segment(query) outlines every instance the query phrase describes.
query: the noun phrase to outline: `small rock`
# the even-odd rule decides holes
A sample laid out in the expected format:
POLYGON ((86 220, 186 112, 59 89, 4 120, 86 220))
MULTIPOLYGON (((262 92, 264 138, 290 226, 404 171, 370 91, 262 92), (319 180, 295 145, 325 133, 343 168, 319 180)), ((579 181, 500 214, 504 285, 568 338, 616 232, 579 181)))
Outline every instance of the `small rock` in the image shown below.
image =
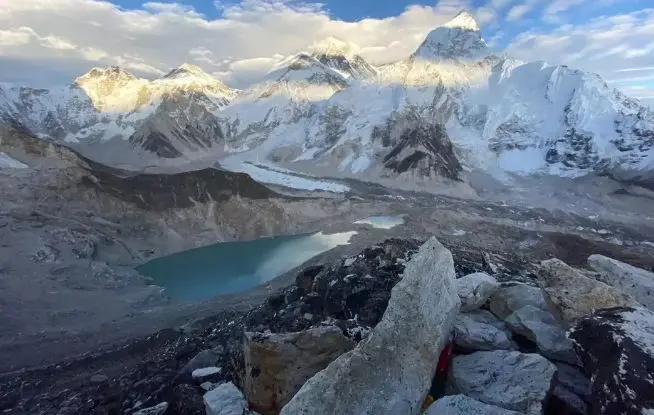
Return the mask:
POLYGON ((147 408, 142 409, 133 413, 133 415, 160 415, 164 414, 167 410, 169 405, 167 402, 162 402, 155 406, 147 408))
POLYGON ((651 310, 654 310, 654 273, 630 265, 601 255, 591 255, 588 260, 588 265, 599 274, 599 280, 632 296, 643 305, 651 310))
POLYGON ((282 410, 281 414, 342 415, 374 414, 378 415, 417 414, 431 385, 435 365, 449 336, 461 302, 456 292, 454 265, 452 255, 437 239, 431 237, 407 263, 402 279, 394 286, 385 313, 370 335, 353 350, 342 355, 323 370, 308 380, 300 390, 282 410))
POLYGON ((524 284, 515 284, 517 285, 504 286, 500 287, 490 299, 489 305, 490 311, 502 320, 517 310, 525 306, 530 305, 546 311, 548 310, 543 294, 539 288, 524 284))
POLYGON ((181 368, 179 373, 186 375, 191 375, 194 370, 209 367, 215 367, 221 357, 213 350, 203 350, 195 356, 187 363, 181 368))
POLYGON ((215 388, 217 385, 212 382, 203 382, 200 386, 203 390, 208 391, 209 391, 215 388))
POLYGON ((37 250, 34 254, 29 257, 33 262, 38 264, 47 263, 53 263, 57 262, 60 256, 60 251, 56 248, 52 246, 48 245, 44 245, 37 250))
POLYGON ((544 294, 550 310, 556 319, 565 326, 573 325, 581 319, 592 314, 596 310, 624 306, 639 305, 636 301, 625 293, 587 276, 582 272, 569 266, 562 261, 557 259, 542 261, 538 274, 539 284, 544 294))
POLYGON ((486 303, 491 296, 496 292, 499 287, 499 283, 494 278, 482 272, 467 275, 456 280, 457 292, 461 301, 461 311, 464 312, 476 310, 486 303))
POLYGON ((356 262, 357 258, 355 257, 351 257, 346 259, 345 260, 343 265, 346 267, 349 267, 353 265, 356 262))
POLYGON ((216 374, 220 374, 222 369, 219 367, 205 367, 207 368, 202 368, 193 370, 191 376, 196 379, 200 379, 208 377, 216 374))
POLYGON ((654 371, 654 312, 644 308, 613 308, 596 312, 592 315, 582 319, 569 333, 586 372, 591 377, 591 413, 596 414, 645 414, 654 413, 654 381, 652 375, 654 371))
POLYGON ((430 406, 424 414, 427 415, 470 415, 474 414, 485 415, 521 415, 517 412, 484 403, 464 395, 450 395, 437 400, 430 406))
POLYGON ((230 383, 225 383, 206 393, 203 398, 207 415, 243 415, 246 410, 246 402, 244 396, 233 383, 229 382, 230 383))
POLYGON ((499 351, 478 352, 468 355, 454 357, 448 378, 448 388, 455 393, 461 393, 488 404, 532 415, 540 415, 542 411, 542 403, 549 390, 552 377, 556 370, 556 366, 543 357, 537 354, 525 354, 515 351, 499 351))
POLYGON ((101 374, 95 374, 96 375, 92 375, 90 378, 91 383, 93 383, 97 384, 106 382, 108 379, 109 378, 105 375, 101 374))
POLYGON ((552 315, 548 312, 532 306, 525 306, 514 312, 505 319, 506 325, 515 333, 523 336, 535 343, 542 354, 549 359, 563 361, 575 365, 579 364, 572 342, 566 337, 565 333, 556 323, 552 315))
POLYGON ((460 314, 457 318, 454 325, 455 341, 455 345, 466 350, 488 350, 511 349, 513 346, 510 333, 503 322, 489 312, 484 310, 478 310, 474 312, 460 314))

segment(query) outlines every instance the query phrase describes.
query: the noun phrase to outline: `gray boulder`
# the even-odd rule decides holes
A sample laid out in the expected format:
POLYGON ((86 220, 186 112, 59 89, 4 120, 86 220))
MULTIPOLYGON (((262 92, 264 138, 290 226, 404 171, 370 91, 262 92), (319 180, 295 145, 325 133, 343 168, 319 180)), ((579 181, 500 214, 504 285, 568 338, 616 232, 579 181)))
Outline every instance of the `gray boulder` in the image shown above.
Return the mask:
POLYGON ((246 402, 242 393, 233 383, 229 382, 221 385, 204 394, 203 399, 206 411, 206 415, 243 415, 246 410, 246 402))
POLYGON ((484 403, 464 395, 450 395, 442 398, 434 402, 426 411, 424 415, 470 415, 474 414, 493 415, 518 415, 520 413, 484 403))
POLYGON ((630 265, 601 255, 591 255, 588 260, 588 266, 599 274, 598 279, 611 286, 623 291, 632 296, 643 305, 651 310, 654 310, 654 273, 630 265))
POLYGON ((466 350, 492 350, 509 349, 513 348, 512 335, 503 322, 499 320, 490 312, 483 310, 478 310, 470 313, 463 313, 457 316, 454 326, 455 340, 455 345, 466 350))
POLYGON ((539 284, 545 296, 550 311, 558 322, 567 327, 574 324, 583 318, 590 315, 596 310, 624 306, 630 306, 639 304, 632 297, 614 288, 587 276, 584 272, 574 269, 558 259, 550 259, 542 262, 538 272, 539 284))
POLYGON ((490 299, 489 305, 490 311, 502 320, 517 310, 528 305, 547 311, 547 305, 540 288, 524 284, 516 284, 514 285, 504 286, 500 287, 490 299))
POLYGON ((500 351, 478 352, 468 355, 458 356, 453 359, 448 378, 448 389, 454 393, 460 393, 485 403, 528 414, 540 415, 542 411, 542 404, 549 390, 552 377, 556 370, 556 366, 543 357, 537 354, 525 354, 515 351, 500 351))
POLYGON ((147 408, 142 409, 135 412, 131 415, 162 415, 168 410, 169 404, 166 402, 161 402, 161 403, 155 406, 147 408))
POLYGON ((461 301, 461 311, 466 312, 476 310, 485 304, 492 295, 496 292, 499 287, 499 283, 494 278, 482 272, 467 275, 456 280, 457 292, 461 301))
POLYGON ((591 414, 650 414, 654 412, 654 312, 642 308, 616 308, 598 311, 580 321, 578 325, 571 330, 569 334, 581 359, 585 372, 589 374, 591 381, 590 392, 591 414))
POLYGON ((217 352, 213 350, 208 349, 201 351, 190 360, 180 369, 179 374, 191 376, 193 371, 204 368, 216 366, 219 362, 221 356, 217 352))
POLYGON ((563 361, 575 365, 579 364, 572 342, 566 336, 564 331, 557 324, 551 313, 542 310, 532 306, 525 306, 514 312, 505 319, 505 323, 513 332, 523 336, 535 343, 541 353, 549 359, 563 361))
POLYGON ((295 394, 306 381, 325 367, 339 356, 354 347, 354 342, 343 335, 342 330, 334 326, 312 328, 303 332, 277 334, 245 333, 244 350, 245 370, 244 391, 251 408, 263 414, 278 414, 280 410, 295 394))
POLYGON ((435 365, 446 342, 459 309, 460 301, 456 291, 455 274, 452 254, 433 236, 419 250, 406 265, 403 277, 393 289, 387 308, 381 320, 368 337, 359 343, 355 349, 341 356, 309 380, 282 410, 281 414, 335 414, 344 415, 376 414, 418 414, 430 387, 435 365))

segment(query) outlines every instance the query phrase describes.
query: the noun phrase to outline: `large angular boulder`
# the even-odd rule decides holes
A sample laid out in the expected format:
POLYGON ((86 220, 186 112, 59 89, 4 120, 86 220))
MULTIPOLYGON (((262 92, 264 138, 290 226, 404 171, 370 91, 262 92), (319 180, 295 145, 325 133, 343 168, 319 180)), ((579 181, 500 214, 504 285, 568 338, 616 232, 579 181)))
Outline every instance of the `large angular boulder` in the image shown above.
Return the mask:
POLYGON ((230 383, 225 383, 206 393, 203 398, 207 415, 243 415, 246 410, 246 402, 244 396, 233 383, 229 382, 230 383))
POLYGON ((522 307, 530 305, 543 310, 547 310, 547 305, 540 288, 520 283, 512 285, 503 286, 498 289, 491 298, 489 304, 489 308, 493 314, 502 319, 503 319, 522 307))
POLYGON ((542 414, 542 404, 549 390, 552 377, 556 370, 556 366, 543 357, 537 354, 526 354, 515 351, 499 351, 478 352, 468 355, 458 356, 453 359, 448 378, 448 388, 451 392, 463 394, 485 403, 528 414, 538 415, 542 414))
POLYGON ((538 273, 539 284, 544 294, 550 311, 559 322, 565 327, 573 325, 583 318, 591 314, 596 310, 624 306, 633 306, 638 304, 632 297, 616 289, 586 275, 582 271, 574 269, 558 259, 551 259, 542 262, 538 273))
POLYGON ((499 283, 494 278, 482 272, 467 275, 456 280, 457 292, 461 301, 461 311, 466 312, 478 309, 487 302, 490 297, 496 292, 499 287, 499 283))
POLYGON ((429 389, 440 354, 449 336, 460 305, 455 283, 455 273, 452 255, 435 237, 425 243, 406 265, 403 277, 393 289, 389 303, 381 320, 368 337, 359 343, 355 349, 341 356, 309 380, 282 410, 282 414, 342 415, 355 414, 418 414, 429 389))
POLYGON ((511 340, 512 335, 503 322, 486 310, 478 310, 470 313, 463 313, 457 316, 454 326, 455 340, 455 345, 459 348, 469 351, 491 350, 510 349, 514 346, 511 340))
POLYGON ((514 312, 505 319, 506 325, 515 333, 523 336, 530 340, 536 344, 541 354, 552 360, 557 360, 567 362, 574 365, 579 364, 572 342, 566 337, 565 333, 561 327, 557 325, 551 313, 532 306, 525 306, 514 312))
POLYGON ((306 381, 342 354, 354 348, 354 342, 343 335, 340 328, 332 326, 324 326, 310 329, 302 332, 277 334, 269 333, 246 333, 244 343, 244 359, 245 363, 244 392, 251 408, 264 415, 278 414, 281 409, 295 394, 306 381))
POLYGON ((598 273, 598 279, 605 283, 622 291, 634 297, 640 303, 651 310, 654 310, 654 273, 630 265, 601 255, 591 255, 588 260, 589 267, 598 273))
POLYGON ((599 311, 583 319, 570 332, 570 336, 581 359, 585 370, 591 377, 591 414, 645 414, 654 413, 654 312, 643 308, 614 308, 599 311))
POLYGON ((518 415, 520 413, 484 403, 464 395, 450 395, 442 398, 434 402, 426 411, 424 415, 470 415, 474 414, 493 415, 518 415))

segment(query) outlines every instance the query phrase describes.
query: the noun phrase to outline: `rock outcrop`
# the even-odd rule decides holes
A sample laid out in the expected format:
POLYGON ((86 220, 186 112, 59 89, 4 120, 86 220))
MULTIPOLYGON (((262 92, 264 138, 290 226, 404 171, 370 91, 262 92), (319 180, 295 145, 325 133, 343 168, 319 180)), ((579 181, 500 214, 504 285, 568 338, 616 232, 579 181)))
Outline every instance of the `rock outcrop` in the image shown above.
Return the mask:
POLYGON ((549 359, 563 361, 573 364, 578 364, 578 359, 573 348, 572 342, 566 337, 565 333, 556 323, 552 315, 548 312, 532 306, 525 306, 514 312, 505 319, 505 323, 513 332, 523 336, 536 344, 540 353, 549 359))
POLYGON ((645 414, 654 413, 654 312, 643 308, 613 308, 598 311, 580 321, 578 325, 571 330, 570 336, 581 359, 586 372, 591 375, 591 414, 645 414))
POLYGON ((426 411, 424 415, 470 415, 474 414, 493 415, 519 415, 519 412, 509 410, 492 405, 489 405, 464 395, 450 395, 442 398, 433 403, 426 411))
POLYGON ((463 394, 487 404, 493 405, 531 415, 540 415, 542 411, 542 404, 549 390, 552 377, 556 370, 556 366, 543 357, 537 354, 526 354, 515 351, 500 351, 479 352, 463 356, 457 356, 453 360, 448 379, 448 387, 451 392, 463 394))
POLYGON ((581 271, 574 269, 558 259, 542 261, 538 274, 539 284, 544 294, 550 310, 556 319, 564 325, 572 325, 597 310, 607 308, 638 305, 636 301, 625 293, 587 276, 581 271))
POLYGON ((242 393, 233 383, 229 382, 230 383, 225 383, 206 393, 203 398, 206 410, 206 415, 244 415, 246 408, 246 402, 242 393))
POLYGON ((454 324, 455 344, 458 348, 468 351, 511 349, 513 346, 511 339, 511 333, 502 321, 498 320, 494 315, 485 310, 478 310, 470 313, 463 313, 458 316, 454 324))
POLYGON ((654 310, 654 273, 630 265, 617 260, 600 255, 591 255, 588 260, 589 267, 598 273, 598 279, 611 286, 623 291, 632 296, 643 305, 651 310, 654 310))
POLYGON ((454 266, 451 253, 435 238, 430 238, 407 264, 402 280, 393 288, 390 301, 382 319, 369 336, 353 350, 341 356, 307 382, 283 409, 281 414, 360 414, 364 413, 387 414, 418 414, 430 385, 440 353, 445 344, 459 308, 460 302, 456 291, 454 266))
POLYGON ((280 334, 270 333, 245 333, 244 348, 245 369, 244 392, 251 408, 264 415, 278 414, 281 409, 295 394, 306 381, 342 354, 354 348, 354 342, 343 335, 342 330, 334 326, 313 328, 302 332, 280 334))
POLYGON ((498 317, 504 319, 517 310, 525 306, 532 306, 547 311, 547 305, 540 288, 520 283, 512 285, 508 285, 500 287, 491 298, 489 304, 489 310, 498 317))
POLYGON ((475 310, 479 308, 488 301, 488 299, 499 289, 499 283, 492 277, 485 273, 475 273, 467 275, 456 280, 457 288, 457 292, 461 301, 461 311, 464 312, 475 310))

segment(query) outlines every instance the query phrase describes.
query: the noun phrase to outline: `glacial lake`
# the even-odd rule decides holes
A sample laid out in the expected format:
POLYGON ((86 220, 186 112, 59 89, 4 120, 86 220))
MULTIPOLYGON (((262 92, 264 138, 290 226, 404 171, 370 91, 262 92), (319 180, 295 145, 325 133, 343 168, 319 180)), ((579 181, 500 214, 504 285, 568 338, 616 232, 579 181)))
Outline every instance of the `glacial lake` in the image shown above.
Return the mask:
POLYGON ((249 290, 286 272, 317 255, 340 245, 347 245, 356 232, 329 234, 318 233, 264 238, 248 241, 226 242, 189 250, 150 261, 138 267, 138 271, 154 280, 154 284, 164 287, 169 296, 185 302, 201 301, 221 295, 232 294, 249 290))

